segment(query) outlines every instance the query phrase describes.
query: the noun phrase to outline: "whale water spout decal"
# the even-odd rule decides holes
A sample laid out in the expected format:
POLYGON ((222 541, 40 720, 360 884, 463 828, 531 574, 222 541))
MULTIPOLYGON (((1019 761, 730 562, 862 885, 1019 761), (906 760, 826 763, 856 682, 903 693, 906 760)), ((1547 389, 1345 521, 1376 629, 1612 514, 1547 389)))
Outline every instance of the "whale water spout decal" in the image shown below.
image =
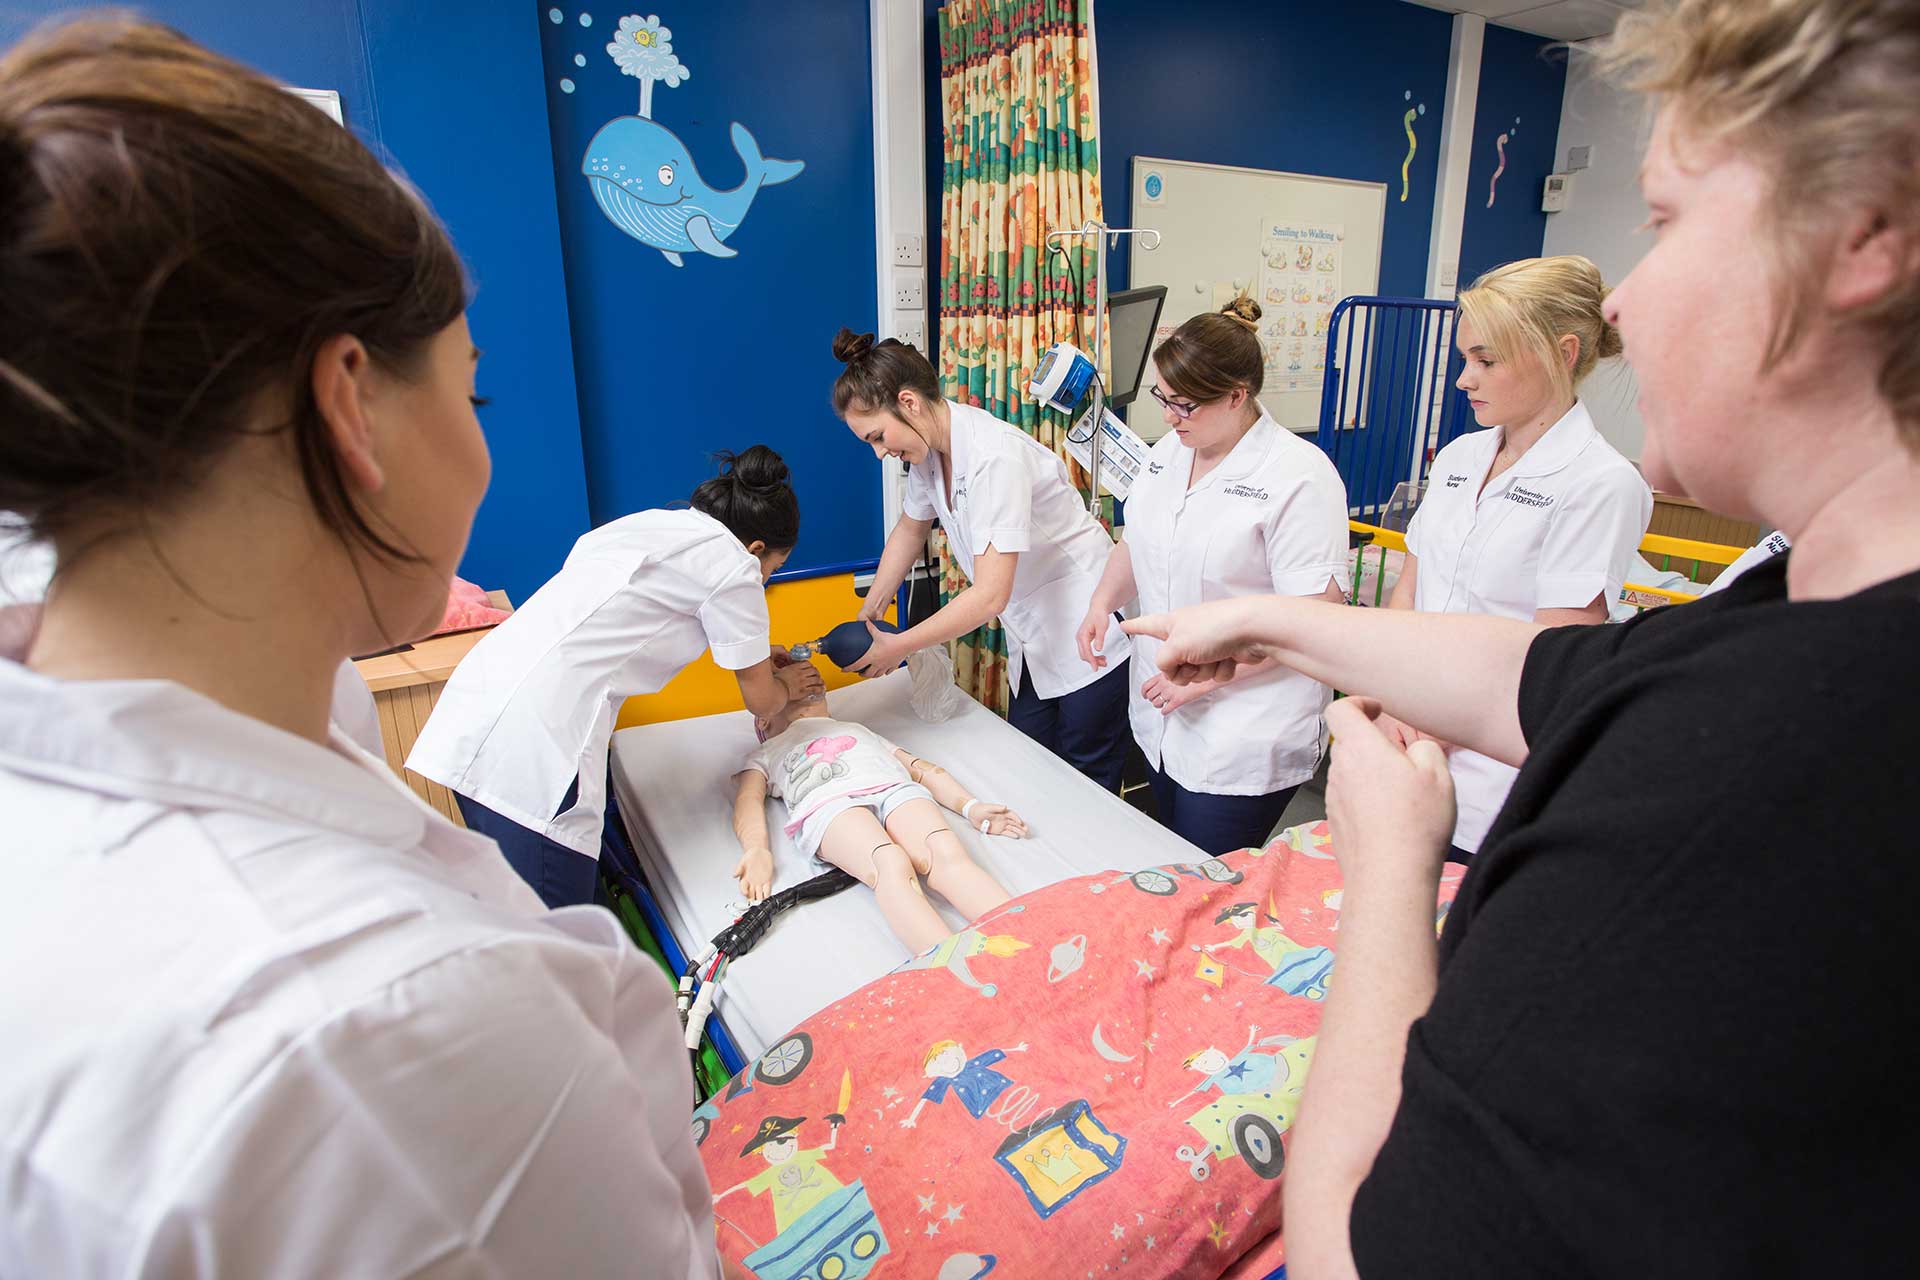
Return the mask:
POLYGON ((742 184, 730 190, 715 190, 702 180, 686 147, 672 131, 651 120, 636 116, 617 118, 601 128, 589 144, 582 169, 599 208, 615 226, 633 238, 656 249, 675 267, 683 266, 683 253, 696 252, 723 259, 738 254, 724 242, 738 229, 762 187, 790 181, 804 169, 804 162, 765 158, 752 134, 737 121, 731 125, 731 138, 746 170, 742 184))
MULTIPOLYGON (((731 139, 746 171, 740 186, 719 191, 702 179, 686 146, 673 131, 653 119, 653 91, 657 83, 675 89, 692 76, 673 49, 672 30, 656 15, 622 17, 605 51, 622 74, 640 80, 639 115, 619 117, 602 126, 589 143, 581 168, 597 205, 612 224, 627 235, 659 251, 674 268, 684 266, 683 254, 695 252, 722 259, 738 256, 725 242, 739 227, 762 187, 790 181, 803 171, 803 161, 766 159, 752 133, 737 121, 731 125, 731 139)), ((559 24, 559 9, 549 11, 549 21, 559 24)), ((562 81, 562 92, 573 92, 572 81, 562 81)), ((575 55, 575 65, 584 65, 584 56, 575 55)))
POLYGON ((613 40, 606 45, 606 51, 623 73, 639 79, 641 84, 639 116, 652 118, 652 97, 654 84, 661 81, 671 88, 690 78, 691 73, 673 52, 670 28, 663 26, 658 15, 646 16, 630 15, 619 20, 613 40))

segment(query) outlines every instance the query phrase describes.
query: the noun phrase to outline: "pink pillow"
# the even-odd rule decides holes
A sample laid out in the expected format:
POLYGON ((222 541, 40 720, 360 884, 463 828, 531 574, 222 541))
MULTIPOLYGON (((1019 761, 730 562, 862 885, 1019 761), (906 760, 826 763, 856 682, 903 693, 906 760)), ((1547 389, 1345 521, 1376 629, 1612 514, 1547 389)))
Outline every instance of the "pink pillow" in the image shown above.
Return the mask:
POLYGON ((452 579, 446 610, 441 623, 433 635, 494 625, 506 619, 511 613, 492 606, 480 587, 456 576, 452 579))

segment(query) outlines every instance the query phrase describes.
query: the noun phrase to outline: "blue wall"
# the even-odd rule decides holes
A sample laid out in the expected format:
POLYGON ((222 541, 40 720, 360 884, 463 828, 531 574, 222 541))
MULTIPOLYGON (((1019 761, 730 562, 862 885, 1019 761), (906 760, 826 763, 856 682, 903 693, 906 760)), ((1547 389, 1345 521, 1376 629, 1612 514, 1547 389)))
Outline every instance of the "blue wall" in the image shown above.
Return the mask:
POLYGON ((1548 216, 1540 208, 1545 178, 1553 169, 1566 72, 1566 53, 1540 37, 1489 24, 1486 28, 1469 173, 1459 277, 1463 287, 1490 268, 1517 259, 1540 255, 1548 216), (1503 170, 1499 136, 1506 133, 1503 170))
POLYGON ((484 350, 477 387, 492 402, 479 412, 493 455, 493 473, 461 573, 489 588, 504 585, 517 603, 557 571, 576 538, 589 528, 583 449, 540 63, 536 13, 530 6, 467 0, 366 0, 360 6, 381 136, 391 154, 435 205, 468 263, 476 289, 469 316, 476 343, 484 350))
MULTIPOLYGON (((1099 0, 1095 15, 1100 84, 1100 148, 1106 219, 1111 225, 1131 225, 1131 159, 1140 155, 1388 183, 1380 276, 1381 293, 1420 295, 1424 288, 1451 31, 1449 15, 1394 0, 1345 0, 1338 4, 1275 4, 1268 0, 1195 0, 1175 8, 1159 0, 1099 0), (1408 149, 1401 114, 1421 102, 1427 109, 1413 125, 1420 140, 1410 169, 1408 198, 1400 201, 1400 167, 1408 149)), ((1109 279, 1115 289, 1127 286, 1129 253, 1124 245, 1109 257, 1109 279)))
POLYGON ((688 252, 677 269, 659 251, 623 234, 601 213, 580 170, 589 142, 603 124, 638 111, 639 81, 621 74, 605 50, 620 12, 595 9, 591 28, 578 25, 579 6, 568 6, 559 25, 539 17, 551 129, 550 185, 557 190, 584 435, 590 509, 595 522, 684 499, 711 472, 710 451, 765 442, 784 454, 794 471, 802 505, 802 538, 791 563, 803 567, 875 556, 880 544, 880 499, 870 456, 830 411, 831 336, 843 324, 870 331, 876 319, 871 79, 865 4, 797 5, 779 0, 738 0, 725 5, 648 6, 671 31, 672 52, 692 73, 680 86, 654 85, 651 117, 680 136, 708 184, 727 189, 741 181, 742 166, 727 135, 732 120, 747 125, 768 157, 805 161, 797 179, 762 189, 741 227, 726 242, 739 256, 724 260, 688 252))
MULTIPOLYGON (((462 575, 523 600, 557 567, 574 539, 588 527, 578 418, 533 12, 525 7, 426 0, 362 5, 352 0, 147 0, 141 10, 221 52, 295 85, 339 90, 348 126, 410 174, 447 222, 479 288, 469 316, 477 342, 488 351, 480 373, 481 390, 495 400, 481 415, 495 461, 492 487, 478 515, 462 575)), ((94 7, 74 0, 17 0, 0 8, 0 44, 9 44, 45 17, 94 7)))
MULTIPOLYGON (((289 84, 339 90, 348 124, 366 140, 376 143, 380 136, 365 57, 357 2, 320 0, 150 0, 137 6, 141 13, 176 28, 221 53, 247 63, 289 84)), ((5 0, 0 3, 0 47, 11 44, 46 19, 102 8, 90 0, 5 0)))

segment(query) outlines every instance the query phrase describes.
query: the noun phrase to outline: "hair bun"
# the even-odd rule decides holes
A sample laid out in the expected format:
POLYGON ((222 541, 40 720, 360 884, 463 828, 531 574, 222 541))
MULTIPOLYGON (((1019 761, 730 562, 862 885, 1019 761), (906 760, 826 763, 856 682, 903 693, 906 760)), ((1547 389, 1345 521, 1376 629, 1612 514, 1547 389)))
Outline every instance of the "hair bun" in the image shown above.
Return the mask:
POLYGON ((1611 323, 1603 321, 1595 352, 1597 359, 1606 359, 1622 355, 1624 351, 1624 341, 1619 329, 1611 323))
POLYGON ((1242 292, 1222 308, 1220 313, 1229 319, 1241 324, 1251 331, 1256 330, 1263 313, 1258 303, 1248 293, 1242 292))
POLYGON ((843 363, 850 364, 866 355, 875 346, 875 333, 857 334, 850 329, 843 327, 835 337, 832 350, 835 359, 843 363))
POLYGON ((715 456, 722 464, 722 476, 733 481, 736 485, 751 492, 770 493, 789 487, 791 471, 778 453, 766 445, 757 444, 739 453, 723 451, 715 456))

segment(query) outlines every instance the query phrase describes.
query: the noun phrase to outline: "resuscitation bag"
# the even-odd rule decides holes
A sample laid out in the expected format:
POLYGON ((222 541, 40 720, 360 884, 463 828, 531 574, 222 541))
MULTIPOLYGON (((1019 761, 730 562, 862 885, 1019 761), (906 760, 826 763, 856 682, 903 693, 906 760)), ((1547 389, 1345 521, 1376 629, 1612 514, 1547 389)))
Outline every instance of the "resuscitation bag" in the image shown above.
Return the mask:
MULTIPOLYGON (((874 642, 865 622, 857 619, 837 625, 823 639, 819 651, 844 671, 864 657, 874 642)), ((897 633, 898 627, 884 621, 876 621, 873 625, 882 632, 897 633)))
MULTIPOLYGON (((914 652, 905 661, 912 682, 911 705, 916 716, 923 721, 936 723, 948 719, 960 709, 965 696, 955 684, 953 663, 944 646, 936 645, 914 652)), ((871 647, 873 640, 863 621, 856 620, 839 624, 822 639, 817 650, 844 670, 861 659, 871 647)), ((873 626, 884 633, 897 634, 899 627, 883 621, 876 621, 873 626)))

